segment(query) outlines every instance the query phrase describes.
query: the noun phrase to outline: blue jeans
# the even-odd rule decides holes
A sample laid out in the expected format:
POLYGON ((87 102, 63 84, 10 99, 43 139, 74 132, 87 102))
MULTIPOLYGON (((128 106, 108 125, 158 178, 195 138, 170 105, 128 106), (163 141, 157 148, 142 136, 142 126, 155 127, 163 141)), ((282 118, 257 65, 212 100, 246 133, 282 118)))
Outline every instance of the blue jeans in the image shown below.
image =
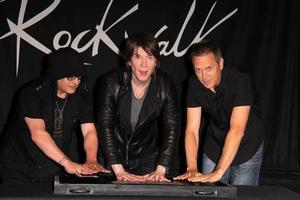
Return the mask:
MULTIPOLYGON (((258 185, 259 181, 259 177, 260 169, 263 157, 263 143, 262 143, 253 157, 244 163, 240 164, 241 165, 233 166, 229 167, 223 176, 221 180, 221 181, 232 184, 233 185, 258 185)), ((216 165, 213 161, 208 158, 204 153, 203 155, 202 172, 203 174, 207 174, 213 171, 216 165)))

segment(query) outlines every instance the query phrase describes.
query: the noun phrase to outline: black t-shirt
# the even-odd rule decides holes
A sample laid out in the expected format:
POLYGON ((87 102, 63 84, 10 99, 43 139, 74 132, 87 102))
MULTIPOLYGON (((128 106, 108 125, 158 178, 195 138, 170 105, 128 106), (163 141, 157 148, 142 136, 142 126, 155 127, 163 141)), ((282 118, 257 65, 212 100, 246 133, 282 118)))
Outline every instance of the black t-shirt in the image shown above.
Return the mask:
POLYGON ((249 75, 239 72, 234 68, 224 68, 222 72, 220 84, 215 89, 215 93, 203 86, 194 74, 189 80, 187 103, 187 107, 201 107, 203 111, 209 116, 209 123, 208 125, 206 139, 204 143, 204 153, 212 160, 217 163, 222 151, 225 138, 230 127, 230 120, 233 107, 250 105, 251 108, 244 136, 242 140, 237 154, 232 164, 233 165, 238 165, 250 159, 255 153, 263 139, 263 133, 261 121, 261 113, 258 104, 258 100, 252 83, 249 75))
MULTIPOLYGON (((54 175, 62 172, 62 168, 56 163, 50 159, 35 145, 31 139, 29 130, 23 118, 26 117, 37 119, 42 119, 45 123, 46 131, 53 137, 56 104, 57 98, 49 83, 40 80, 30 84, 23 89, 19 97, 18 108, 12 121, 10 122, 3 141, 0 154, 0 171, 5 180, 10 180, 9 179, 28 182, 29 181, 50 181, 54 175)), ((60 141, 58 145, 67 156, 73 157, 73 151, 76 151, 77 145, 77 139, 75 136, 75 130, 80 124, 85 123, 93 122, 93 117, 91 104, 88 97, 85 97, 77 93, 68 96, 63 113, 62 138, 59 140, 54 139, 55 142, 60 141)))
POLYGON ((64 99, 57 97, 56 96, 55 101, 53 123, 53 128, 52 137, 58 147, 61 149, 63 148, 63 140, 62 140, 64 129, 63 125, 64 123, 64 112, 67 102, 68 98, 64 98, 64 99))

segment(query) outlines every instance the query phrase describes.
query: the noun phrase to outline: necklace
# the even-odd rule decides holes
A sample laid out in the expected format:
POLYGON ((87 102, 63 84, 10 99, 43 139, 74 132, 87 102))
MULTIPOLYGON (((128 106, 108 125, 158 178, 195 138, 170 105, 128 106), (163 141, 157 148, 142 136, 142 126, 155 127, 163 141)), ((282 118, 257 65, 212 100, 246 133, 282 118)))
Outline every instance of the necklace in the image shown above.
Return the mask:
POLYGON ((68 97, 68 94, 65 99, 64 103, 61 109, 59 109, 59 107, 57 103, 57 101, 55 101, 56 108, 57 108, 59 122, 60 120, 62 123, 64 111, 67 101, 68 97))
POLYGON ((140 88, 138 88, 136 84, 132 79, 131 83, 132 81, 132 87, 134 95, 134 96, 136 99, 140 99, 144 96, 145 92, 149 85, 150 81, 150 80, 143 86, 140 88))
POLYGON ((56 108, 55 110, 54 108, 54 122, 53 137, 55 140, 55 142, 61 141, 60 140, 63 134, 63 114, 66 104, 68 96, 69 95, 67 95, 64 100, 62 108, 60 109, 58 104, 56 99, 56 102, 55 100, 56 108))

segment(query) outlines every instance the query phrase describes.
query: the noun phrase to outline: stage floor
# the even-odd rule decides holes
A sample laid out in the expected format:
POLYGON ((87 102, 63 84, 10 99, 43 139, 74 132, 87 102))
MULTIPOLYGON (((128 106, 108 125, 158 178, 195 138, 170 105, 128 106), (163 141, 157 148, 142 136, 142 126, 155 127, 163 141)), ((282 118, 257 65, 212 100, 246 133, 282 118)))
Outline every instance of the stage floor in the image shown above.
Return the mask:
POLYGON ((260 181, 260 185, 263 186, 278 186, 287 188, 300 194, 300 172, 294 171, 274 171, 268 170, 270 171, 264 170, 262 171, 261 172, 260 181))

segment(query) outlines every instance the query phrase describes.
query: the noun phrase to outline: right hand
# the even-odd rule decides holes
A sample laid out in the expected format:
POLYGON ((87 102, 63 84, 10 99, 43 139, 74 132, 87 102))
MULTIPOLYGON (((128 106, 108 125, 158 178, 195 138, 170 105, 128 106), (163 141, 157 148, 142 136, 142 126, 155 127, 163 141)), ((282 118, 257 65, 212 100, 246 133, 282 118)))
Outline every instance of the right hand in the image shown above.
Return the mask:
POLYGON ((178 176, 172 179, 177 180, 184 180, 190 178, 196 177, 197 176, 202 175, 201 173, 196 170, 189 170, 185 172, 185 173, 178 176))
POLYGON ((103 167, 97 162, 87 162, 83 164, 85 166, 89 168, 90 169, 95 171, 95 173, 101 172, 102 173, 110 173, 111 171, 107 169, 106 169, 103 167))
POLYGON ((117 174, 116 175, 117 180, 122 181, 138 182, 143 182, 147 180, 145 177, 138 175, 132 174, 128 172, 125 171, 117 174))
POLYGON ((68 172, 70 174, 75 174, 77 176, 81 177, 83 175, 87 174, 91 174, 96 173, 96 170, 92 170, 92 169, 84 165, 73 162, 70 160, 66 160, 63 165, 64 168, 66 172, 68 172))
POLYGON ((122 165, 123 164, 114 164, 113 163, 112 168, 116 176, 117 180, 122 181, 138 182, 142 182, 147 180, 146 179, 145 177, 133 174, 130 173, 126 171, 125 170, 122 165))

